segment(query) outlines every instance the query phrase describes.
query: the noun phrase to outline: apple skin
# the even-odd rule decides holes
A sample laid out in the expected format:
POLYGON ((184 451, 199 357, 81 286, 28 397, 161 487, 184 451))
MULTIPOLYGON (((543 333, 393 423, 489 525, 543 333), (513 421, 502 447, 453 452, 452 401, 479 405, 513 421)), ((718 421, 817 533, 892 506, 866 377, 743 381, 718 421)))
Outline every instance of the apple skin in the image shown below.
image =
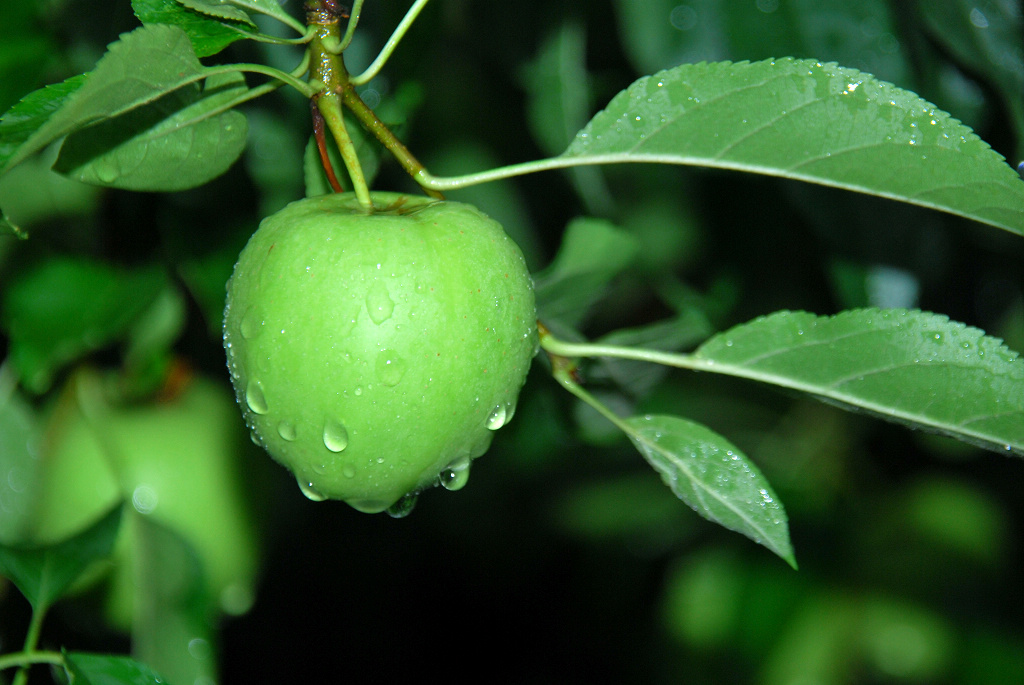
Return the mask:
POLYGON ((466 473, 470 461, 487 450, 494 431, 509 420, 538 344, 533 284, 520 250, 497 223, 468 204, 390 193, 373 193, 374 213, 363 212, 352 193, 298 200, 264 221, 241 253, 229 284, 224 324, 225 350, 237 398, 255 440, 292 473, 310 499, 339 499, 364 512, 384 511, 406 496, 435 485, 441 472, 466 473))

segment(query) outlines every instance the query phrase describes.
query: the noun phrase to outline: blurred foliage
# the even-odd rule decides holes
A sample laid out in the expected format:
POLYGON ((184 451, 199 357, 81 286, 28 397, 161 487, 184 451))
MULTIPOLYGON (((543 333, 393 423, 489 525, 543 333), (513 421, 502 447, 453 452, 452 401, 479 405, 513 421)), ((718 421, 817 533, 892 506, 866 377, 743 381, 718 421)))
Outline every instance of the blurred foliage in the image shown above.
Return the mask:
MULTIPOLYGON (((761 468, 788 509, 799 572, 747 540, 700 519, 668 493, 629 443, 551 382, 539 360, 516 411, 462 492, 426 492, 412 516, 399 521, 303 499, 289 476, 250 444, 238 416, 219 401, 229 387, 219 332, 224 285, 235 257, 261 217, 304 194, 303 155, 310 131, 306 102, 282 92, 247 105, 249 145, 241 161, 207 186, 170 195, 94 189, 30 162, 0 181, 0 204, 32 237, 0 236, 0 544, 32 542, 46 476, 77 413, 103 455, 161 441, 174 459, 200 455, 193 438, 216 434, 229 480, 201 494, 199 468, 190 466, 178 504, 245 520, 237 561, 249 577, 254 538, 265 548, 255 602, 246 614, 247 594, 210 596, 210 565, 226 547, 202 543, 152 513, 153 500, 122 474, 92 499, 96 514, 123 496, 145 592, 133 615, 131 641, 103 620, 104 582, 117 587, 117 576, 98 568, 74 601, 56 605, 41 639, 43 647, 134 653, 153 667, 174 667, 178 685, 220 672, 222 682, 317 682, 336 675, 384 681, 432 667, 493 682, 1005 684, 1024 673, 1024 475, 1019 462, 732 379, 593 362, 580 369, 592 389, 613 406, 686 416, 730 437, 761 468), (142 431, 129 438, 102 427, 142 431)), ((632 166, 530 176, 451 193, 501 220, 525 252, 540 286, 555 294, 557 332, 689 350, 715 331, 782 308, 826 314, 857 306, 921 306, 1003 337, 1019 350, 1024 338, 1024 244, 1013 235, 927 210, 785 181, 675 168, 632 166), (588 254, 579 248, 553 261, 564 236, 576 249, 601 240, 617 246, 616 260, 582 291, 571 268, 588 254)), ((453 174, 534 159, 558 150, 595 109, 640 75, 685 62, 803 56, 862 69, 919 94, 968 124, 1007 158, 1019 161, 1023 150, 1021 4, 1015 0, 870 0, 604 0, 589 2, 439 0, 428 7, 384 71, 363 93, 434 173, 453 174)), ((39 0, 0 4, 0 107, 6 108, 30 90, 92 68, 107 43, 138 24, 127 2, 39 0)), ((356 71, 385 40, 409 4, 368 1, 350 58, 356 71)), ((0 654, 17 649, 28 621, 28 604, 0 582, 0 654)), ((226 48, 226 59, 293 66, 295 50, 240 41, 226 48)), ((380 157, 375 188, 412 190, 396 164, 380 157)), ((281 3, 298 17, 298 1, 281 3)))

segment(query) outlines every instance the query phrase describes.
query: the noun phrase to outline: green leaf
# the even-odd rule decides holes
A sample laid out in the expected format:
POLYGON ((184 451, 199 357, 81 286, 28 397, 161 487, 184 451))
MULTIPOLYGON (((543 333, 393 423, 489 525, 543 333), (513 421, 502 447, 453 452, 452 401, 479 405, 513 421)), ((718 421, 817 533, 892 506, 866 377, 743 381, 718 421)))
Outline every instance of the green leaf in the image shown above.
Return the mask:
POLYGON ((6 474, 0 483, 0 544, 12 544, 22 537, 36 502, 39 464, 38 453, 40 433, 37 417, 28 401, 13 385, 13 380, 6 367, 0 366, 0 474, 6 474))
POLYGON ((844 312, 832 317, 821 317, 804 312, 779 312, 736 327, 712 337, 693 354, 702 369, 758 380, 812 394, 827 402, 862 410, 891 421, 944 434, 996 451, 1024 454, 1024 362, 997 339, 940 315, 918 311, 865 309, 844 312))
POLYGON ((185 7, 175 0, 132 0, 133 11, 138 19, 144 24, 167 24, 177 26, 187 33, 197 57, 204 57, 216 54, 235 41, 245 38, 243 34, 233 28, 230 23, 221 22, 185 7))
MULTIPOLYGON (((237 7, 246 9, 252 12, 261 13, 274 18, 281 22, 291 26, 296 26, 297 22, 293 17, 284 10, 282 3, 277 0, 223 0, 237 7)), ((206 3, 211 0, 205 0, 206 3)))
POLYGON ((75 685, 161 685, 165 681, 146 665, 126 656, 97 654, 81 652, 65 652, 65 666, 75 685))
POLYGON ((176 0, 182 5, 188 8, 209 16, 221 19, 248 24, 251 28, 255 26, 248 14, 233 3, 222 0, 176 0))
POLYGON ((630 265, 637 256, 639 245, 634 237, 603 220, 581 218, 573 221, 568 226, 559 251, 551 265, 536 276, 536 293, 539 318, 559 321, 573 327, 583 320, 589 308, 602 297, 610 281, 630 265))
POLYGON ((28 236, 27 232, 4 213, 0 213, 0 235, 6 234, 13 235, 20 239, 26 239, 28 236))
POLYGON ((70 78, 61 83, 46 86, 27 95, 0 117, 0 168, 5 168, 9 160, 22 145, 59 110, 65 105, 70 96, 84 84, 88 75, 82 74, 70 78))
MULTIPOLYGON (((528 93, 527 108, 528 122, 534 137, 547 154, 556 154, 563 150, 579 129, 587 120, 591 107, 591 90, 586 64, 586 39, 582 26, 566 22, 544 43, 534 61, 521 70, 521 78, 528 93)), ((569 174, 578 192, 592 214, 610 215, 610 194, 600 169, 577 166, 569 174)))
POLYGON ((210 619, 217 614, 216 599, 208 592, 203 574, 202 561, 193 547, 181 535, 152 517, 133 514, 132 528, 135 545, 131 582, 134 593, 135 619, 132 625, 134 655, 160 672, 171 683, 213 682, 216 675, 215 622, 210 619))
MULTIPOLYGON (((984 76, 1000 90, 1015 119, 1019 135, 1024 135, 1024 106, 1021 95, 1024 90, 1024 51, 1021 44, 1022 14, 1019 3, 996 0, 930 0, 916 3, 926 24, 946 49, 973 72, 984 76)), ((1018 143, 1019 149, 1024 143, 1018 143)))
POLYGON ((234 72, 208 78, 203 91, 191 84, 166 95, 155 102, 75 132, 66 138, 54 169, 82 182, 135 191, 179 191, 199 186, 222 174, 238 159, 246 145, 247 127, 245 115, 229 108, 244 98, 248 91, 241 73, 234 72))
POLYGON ((969 129, 918 96, 855 70, 812 61, 789 58, 751 63, 688 64, 640 79, 613 98, 605 110, 596 115, 559 158, 557 163, 598 164, 629 162, 656 162, 730 169, 805 181, 895 199, 973 219, 1024 235, 1024 182, 1005 161, 969 129))
MULTIPOLYGON (((668 351, 675 351, 691 348, 711 334, 712 330, 708 318, 695 309, 687 309, 674 318, 636 328, 616 330, 598 339, 596 344, 605 345, 639 347, 668 351)), ((660 365, 625 359, 607 358, 601 360, 601 364, 588 373, 588 379, 599 380, 606 375, 635 398, 645 396, 661 381, 668 369, 660 365)))
POLYGON ((588 75, 586 68, 586 41, 581 26, 566 23, 545 41, 535 59, 521 71, 521 80, 528 89, 527 114, 531 131, 543 150, 550 154, 558 154, 586 121, 590 111, 588 75))
POLYGON ((676 0, 616 0, 619 18, 618 27, 626 53, 640 73, 651 73, 672 65, 723 60, 758 60, 773 55, 813 56, 818 59, 855 67, 898 83, 905 83, 909 69, 894 35, 897 31, 889 0, 801 0, 742 2, 731 0, 690 0, 684 4, 676 0))
POLYGON ((725 527, 743 534, 771 550, 795 568, 796 564, 788 530, 788 522, 784 509, 765 478, 743 453, 724 438, 704 426, 673 416, 644 416, 626 419, 625 423, 631 428, 630 439, 675 495, 704 517, 725 527))
POLYGON ((111 118, 155 101, 172 91, 202 79, 203 68, 191 47, 190 39, 179 27, 151 24, 122 35, 120 40, 112 44, 82 85, 9 156, 3 169, 8 169, 62 136, 106 118, 111 118))
POLYGON ((126 271, 100 263, 66 258, 54 258, 30 268, 6 287, 2 295, 0 319, 10 338, 10 360, 29 389, 40 392, 48 387, 56 370, 87 352, 103 347, 122 335, 158 296, 168 278, 160 266, 126 271))
POLYGON ((11 579, 35 610, 47 607, 62 596, 64 592, 92 562, 106 558, 110 555, 121 519, 121 507, 117 506, 93 525, 81 533, 67 540, 54 545, 40 548, 18 548, 0 545, 0 573, 11 579))

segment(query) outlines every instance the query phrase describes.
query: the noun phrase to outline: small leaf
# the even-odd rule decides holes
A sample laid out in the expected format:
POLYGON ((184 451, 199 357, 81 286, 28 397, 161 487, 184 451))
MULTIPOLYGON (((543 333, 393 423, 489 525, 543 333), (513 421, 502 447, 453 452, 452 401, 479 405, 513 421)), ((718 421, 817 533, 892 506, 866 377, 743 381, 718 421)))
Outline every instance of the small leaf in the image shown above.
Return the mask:
POLYGON ((584 128, 557 161, 561 163, 594 164, 649 162, 694 165, 752 172, 821 184, 898 200, 944 211, 1024 235, 1024 183, 1002 157, 962 124, 914 94, 856 70, 818 62, 787 58, 751 63, 687 64, 640 79, 619 94, 584 128))
POLYGON ((48 387, 56 370, 85 353, 105 346, 127 331, 129 327, 159 295, 168 279, 160 266, 130 271, 116 269, 100 263, 66 258, 54 258, 28 269, 4 288, 1 301, 0 321, 10 337, 10 360, 29 389, 40 392, 48 387))
POLYGON ((0 573, 11 579, 35 610, 45 609, 62 596, 65 591, 91 563, 108 557, 111 553, 121 518, 121 507, 117 506, 88 529, 69 539, 51 546, 25 549, 0 545, 0 573))
POLYGON ((69 97, 83 85, 88 75, 82 74, 70 78, 60 83, 46 86, 27 95, 0 117, 0 169, 6 167, 8 161, 22 144, 26 141, 58 111, 65 105, 69 97))
POLYGON ((209 77, 203 91, 191 85, 168 94, 153 103, 127 112, 71 134, 64 143, 54 168, 77 180, 91 184, 136 191, 179 191, 199 186, 222 174, 238 159, 246 145, 247 126, 244 114, 227 108, 243 98, 248 91, 242 74, 235 73, 209 77))
POLYGON ((705 362, 705 370, 752 379, 812 394, 827 402, 863 410, 881 418, 948 435, 979 446, 1005 453, 1024 454, 1024 362, 999 340, 947 317, 919 311, 866 309, 844 312, 832 317, 820 317, 804 312, 780 312, 737 326, 710 339, 695 352, 694 357, 705 362))
MULTIPOLYGON (((699 342, 706 339, 711 332, 711 327, 706 317, 695 309, 687 309, 674 318, 637 328, 616 330, 598 339, 596 343, 602 345, 640 347, 665 351, 677 351, 695 346, 699 342)), ((601 358, 601 365, 588 372, 588 379, 597 380, 605 374, 634 397, 645 397, 660 381, 668 370, 663 366, 639 361, 615 358, 601 358)))
POLYGON ((539 318, 556 320, 568 326, 574 326, 583 320, 589 307, 600 299, 610 281, 632 263, 640 247, 634 237, 603 220, 583 218, 570 222, 559 251, 551 265, 535 277, 539 318))
POLYGON ((634 432, 628 434, 631 441, 677 496, 702 516, 725 527, 743 534, 771 550, 795 568, 796 564, 789 537, 788 520, 781 503, 760 471, 742 452, 721 436, 701 425, 673 416, 646 416, 629 418, 625 422, 634 432))
POLYGON ((182 5, 188 8, 209 16, 218 18, 247 24, 255 28, 255 26, 248 14, 243 10, 229 2, 222 0, 176 0, 182 5))
POLYGON ((277 0, 224 0, 231 4, 241 8, 247 9, 253 12, 261 13, 274 18, 288 25, 295 26, 297 23, 295 19, 283 9, 282 3, 277 0))
POLYGON ((97 654, 81 652, 66 652, 65 657, 65 666, 75 685, 160 685, 166 682, 146 665, 126 656, 97 654))
POLYGON ((243 34, 236 30, 229 24, 216 20, 183 6, 175 0, 132 0, 133 11, 138 19, 144 24, 167 24, 177 26, 187 33, 197 57, 204 57, 216 54, 235 41, 245 38, 243 34))
POLYGON ((179 27, 151 24, 122 35, 120 40, 110 45, 107 52, 86 79, 46 121, 32 132, 8 158, 3 169, 8 169, 62 136, 106 118, 110 118, 155 101, 170 92, 200 79, 203 69, 191 46, 188 36, 179 27))

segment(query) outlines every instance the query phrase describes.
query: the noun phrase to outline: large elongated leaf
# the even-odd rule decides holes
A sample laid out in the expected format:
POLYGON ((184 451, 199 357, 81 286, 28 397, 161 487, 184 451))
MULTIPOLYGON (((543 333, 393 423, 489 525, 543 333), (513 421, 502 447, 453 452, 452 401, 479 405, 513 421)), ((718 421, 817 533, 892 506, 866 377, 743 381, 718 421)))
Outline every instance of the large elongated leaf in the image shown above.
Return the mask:
POLYGON ((584 128, 557 161, 584 164, 655 162, 725 168, 801 180, 895 199, 956 214, 1024 235, 1024 183, 1004 159, 969 129, 918 96, 856 70, 818 62, 787 58, 750 63, 687 64, 640 79, 618 95, 584 128))
POLYGON ((1024 455, 1024 361, 995 338, 943 316, 919 311, 870 309, 847 311, 832 317, 820 317, 804 312, 779 312, 733 328, 708 340, 693 354, 708 370, 758 380, 809 393, 827 401, 873 413, 883 418, 945 434, 994 450, 1024 455))
POLYGON ((153 102, 180 87, 197 82, 204 69, 193 51, 189 38, 180 28, 166 25, 149 25, 122 35, 120 40, 112 44, 82 85, 70 94, 62 106, 28 136, 6 161, 4 171, 59 138, 73 131, 153 102))
POLYGON ((741 451, 721 436, 701 425, 673 416, 645 416, 628 419, 624 422, 633 430, 628 435, 633 443, 676 495, 705 518, 741 533, 770 549, 795 567, 793 550, 789 539, 788 522, 784 509, 765 478, 741 451))

